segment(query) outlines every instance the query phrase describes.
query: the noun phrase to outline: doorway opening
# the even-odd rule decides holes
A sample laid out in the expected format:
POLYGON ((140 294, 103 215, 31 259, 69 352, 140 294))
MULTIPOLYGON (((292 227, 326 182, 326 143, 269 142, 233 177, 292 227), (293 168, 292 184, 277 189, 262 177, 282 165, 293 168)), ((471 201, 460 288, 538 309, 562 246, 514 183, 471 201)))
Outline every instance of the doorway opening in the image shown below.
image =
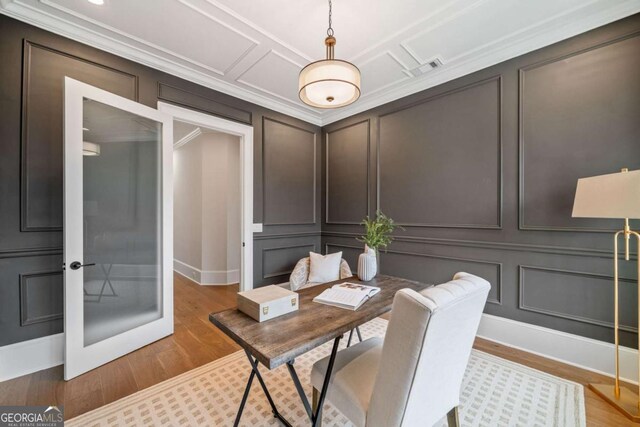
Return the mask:
POLYGON ((174 185, 173 209, 174 235, 174 271, 200 285, 223 285, 238 284, 241 291, 252 289, 253 239, 252 233, 253 219, 253 128, 249 126, 168 104, 159 102, 157 109, 173 116, 174 143, 173 147, 174 185))
POLYGON ((174 151, 173 155, 174 175, 174 271, 201 285, 226 285, 239 284, 240 278, 241 219, 240 214, 241 199, 240 184, 240 144, 239 137, 179 121, 174 119, 174 151))

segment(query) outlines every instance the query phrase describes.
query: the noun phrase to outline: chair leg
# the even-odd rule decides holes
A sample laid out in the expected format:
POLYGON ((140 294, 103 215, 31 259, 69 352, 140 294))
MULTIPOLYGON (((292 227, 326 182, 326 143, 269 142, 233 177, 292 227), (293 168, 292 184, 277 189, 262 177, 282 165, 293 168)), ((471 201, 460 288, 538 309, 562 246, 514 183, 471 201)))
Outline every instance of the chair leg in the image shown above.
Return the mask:
POLYGON ((456 406, 447 413, 447 422, 449 427, 460 427, 459 418, 458 407, 456 406))

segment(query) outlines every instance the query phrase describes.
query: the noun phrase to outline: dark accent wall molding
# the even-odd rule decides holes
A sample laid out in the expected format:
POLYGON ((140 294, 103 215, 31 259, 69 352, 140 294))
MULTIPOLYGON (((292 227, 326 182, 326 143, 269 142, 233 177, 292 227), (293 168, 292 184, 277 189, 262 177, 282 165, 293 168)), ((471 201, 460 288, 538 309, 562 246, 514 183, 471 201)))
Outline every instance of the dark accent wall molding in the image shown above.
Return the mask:
MULTIPOLYGON (((492 304, 501 305, 502 303, 502 263, 477 259, 473 259, 431 254, 415 252, 410 252, 394 250, 390 249, 382 252, 382 256, 387 253, 392 254, 428 258, 438 260, 459 261, 463 262, 490 265, 496 267, 497 273, 497 279, 496 283, 491 283, 493 288, 495 285, 496 293, 496 298, 488 298, 487 302, 492 304)), ((329 247, 346 248, 360 251, 361 252, 364 248, 355 246, 337 243, 325 243, 325 253, 330 253, 329 247)), ((356 272, 354 269, 354 275, 356 272)))
POLYGON ((288 233, 258 234, 254 234, 254 240, 269 240, 285 238, 300 237, 321 237, 321 231, 312 231, 310 232, 292 232, 288 233))
POLYGON ((308 244, 304 243, 304 244, 291 245, 265 248, 262 251, 262 263, 265 267, 263 273, 263 279, 268 279, 290 275, 297 261, 307 256, 309 251, 302 251, 302 249, 310 249, 315 252, 317 247, 315 243, 308 244), (285 262, 277 263, 275 268, 272 268, 273 271, 266 273, 267 270, 271 265, 267 259, 267 254, 271 252, 293 252, 293 256, 286 256, 285 262), (282 265, 290 266, 290 268, 282 269, 282 265))
POLYGON ((251 111, 242 110, 213 99, 206 97, 200 95, 184 89, 178 88, 169 84, 158 82, 158 99, 183 107, 199 111, 207 114, 211 114, 242 123, 252 125, 252 115, 251 111))
MULTIPOLYGON (((502 75, 497 75, 458 87, 386 112, 378 116, 377 161, 377 208, 396 217, 399 224, 406 227, 460 228, 465 229, 502 229, 502 191, 502 75), (398 119, 401 123, 392 128, 391 146, 385 154, 382 147, 384 135, 382 130, 384 119, 417 108, 477 89, 490 84, 495 84, 495 109, 494 136, 495 186, 488 184, 486 189, 491 188, 492 194, 480 194, 477 187, 485 178, 479 179, 486 165, 477 163, 481 156, 476 148, 479 129, 474 129, 473 123, 468 123, 468 129, 458 120, 450 119, 442 125, 442 117, 434 117, 434 124, 440 123, 439 128, 432 132, 427 130, 426 116, 417 113, 402 119, 398 119), (482 200, 495 198, 495 211, 492 220, 475 223, 471 221, 448 222, 452 214, 441 213, 442 221, 406 222, 401 218, 402 214, 394 214, 400 200, 396 199, 389 202, 389 206, 383 206, 383 198, 390 195, 382 191, 382 182, 384 178, 385 170, 382 163, 392 154, 400 153, 410 148, 431 147, 425 140, 437 132, 458 140, 435 140, 442 145, 434 146, 435 155, 419 155, 424 153, 406 153, 399 163, 405 163, 405 169, 393 168, 391 181, 405 186, 404 191, 394 187, 389 192, 409 203, 426 203, 422 205, 408 205, 403 207, 405 215, 410 211, 423 213, 432 209, 431 201, 442 204, 441 195, 436 193, 424 194, 413 193, 436 179, 438 184, 437 188, 445 191, 450 200, 468 200, 468 207, 460 206, 459 211, 471 210, 471 205, 485 202, 482 200), (444 167, 436 173, 428 169, 446 164, 448 161, 458 169, 469 168, 479 175, 470 180, 469 176, 464 174, 456 175, 452 167, 444 167), (449 147, 470 142, 469 149, 474 151, 462 151, 465 147, 457 147, 448 152, 449 147), (402 147, 396 146, 400 137, 407 141, 402 147), (409 122, 415 129, 405 129, 409 122), (460 135, 461 128, 470 134, 460 135), (407 192, 408 187, 410 182, 411 192, 407 192), (466 159, 469 164, 461 164, 466 159), (456 179, 463 181, 456 184, 456 179), (451 157, 452 152, 457 154, 451 157)), ((441 109, 447 114, 458 114, 471 100, 458 100, 457 105, 444 105, 441 109)), ((465 111, 466 115, 490 113, 491 107, 471 111, 465 111)), ((474 117, 475 126, 484 125, 485 118, 474 117)), ((434 107, 425 113, 440 111, 434 107)), ((475 100, 479 107, 483 101, 475 100)), ((485 210, 480 208, 474 205, 473 209, 485 210)), ((468 212, 470 216, 474 216, 474 212, 468 212)), ((482 131, 489 131, 483 127, 482 131)))
MULTIPOLYGON (((397 242, 424 243, 437 245, 480 248, 498 250, 517 251, 533 253, 540 253, 575 256, 580 257, 595 257, 600 258, 613 259, 613 254, 611 250, 606 250, 572 247, 566 247, 551 245, 541 245, 522 243, 498 242, 493 241, 467 240, 425 237, 406 235, 396 235, 393 239, 397 242)), ((331 231, 323 231, 321 235, 331 237, 361 237, 359 233, 331 231)), ((630 259, 636 261, 638 254, 630 251, 630 259)), ((624 252, 619 253, 620 258, 624 256, 624 252)))
POLYGON ((60 167, 53 167, 52 163, 62 164, 63 140, 62 121, 51 120, 50 114, 54 113, 62 114, 63 106, 64 76, 73 77, 134 100, 138 101, 138 80, 137 76, 25 39, 23 43, 22 94, 21 201, 21 231, 26 232, 49 231, 62 231, 62 171, 60 167))
MULTIPOLYGON (((519 147, 519 226, 520 230, 609 233, 622 228, 622 222, 613 220, 571 219, 571 205, 560 201, 572 202, 577 179, 586 176, 618 172, 621 167, 640 168, 640 153, 637 136, 629 138, 632 132, 621 136, 616 127, 640 116, 640 106, 634 100, 638 93, 631 90, 640 64, 640 32, 634 32, 585 48, 581 48, 562 55, 531 64, 519 69, 519 118, 518 125, 519 147), (538 210, 555 209, 562 213, 561 218, 549 218, 557 223, 527 223, 527 197, 531 191, 526 189, 526 151, 529 144, 535 147, 541 146, 540 162, 556 162, 555 167, 547 167, 531 181, 545 179, 546 186, 540 186, 538 181, 534 183, 534 204, 538 210), (526 109, 528 99, 526 82, 528 73, 552 67, 560 68, 559 72, 552 74, 561 84, 552 84, 548 80, 539 82, 539 86, 533 87, 531 96, 539 96, 536 108, 526 109), (529 127, 545 135, 527 143, 525 124, 529 123, 529 114, 543 115, 540 109, 544 104, 549 110, 545 123, 530 124, 529 127), (611 60, 612 54, 603 51, 608 48, 622 50, 618 56, 627 58, 625 62, 611 60), (580 71, 589 70, 589 81, 580 81, 580 71), (616 139, 616 150, 610 150, 611 139, 616 139), (568 152, 563 151, 563 144, 572 143, 568 152), (588 94, 577 99, 575 90, 588 94), (562 110, 554 107, 558 102, 565 102, 562 110), (623 115, 614 125, 611 118, 623 115), (553 155, 549 155, 550 144, 554 145, 553 155), (592 162, 595 158, 599 160, 596 165, 592 162), (556 225, 562 222, 572 225, 556 225), (620 46, 627 41, 627 46, 620 46)), ((532 166, 533 174, 539 169, 532 166)), ((552 211, 544 216, 551 216, 552 211)))
POLYGON ((369 161, 371 148, 370 149, 371 119, 366 119, 326 132, 325 149, 325 224, 359 225, 361 221, 369 212, 371 202, 369 161), (341 163, 336 174, 341 174, 337 177, 338 185, 336 190, 332 190, 330 179, 331 175, 330 169, 332 160, 331 151, 334 144, 330 144, 331 135, 335 135, 341 132, 351 131, 355 132, 357 127, 363 127, 364 124, 365 130, 364 138, 357 140, 347 135, 345 141, 341 141, 343 146, 338 154, 341 163), (352 217, 347 219, 332 218, 331 214, 334 204, 340 209, 340 214, 352 217), (364 182, 357 182, 358 174, 362 174, 364 168, 364 182), (363 207, 362 211, 348 212, 348 209, 356 207, 363 207), (364 144, 364 153, 357 153, 358 149, 363 150, 357 144, 364 144), (332 203, 330 202, 331 196, 340 198, 332 203), (365 160, 363 165, 359 164, 361 160, 365 160))
MULTIPOLYGON (((594 318, 583 315, 570 314, 565 311, 556 310, 528 304, 525 300, 527 288, 525 286, 526 271, 534 272, 535 271, 547 273, 553 275, 560 275, 578 277, 584 279, 593 279, 602 281, 602 287, 605 293, 603 296, 610 294, 611 287, 614 277, 609 275, 563 269, 519 265, 519 303, 518 308, 522 310, 547 315, 591 325, 602 326, 611 329, 615 328, 613 322, 594 318)), ((635 279, 620 278, 620 283, 621 295, 624 288, 633 289, 638 285, 635 279)), ((634 333, 638 333, 638 328, 620 323, 620 330, 634 333)), ((610 306, 603 306, 607 314, 612 314, 613 299, 610 306)), ((630 315, 627 312, 627 318, 637 319, 637 314, 630 315)), ((554 298, 557 299, 560 292, 554 292, 554 298)), ((549 302, 548 296, 545 300, 549 302)), ((579 304, 574 304, 581 308, 579 304)), ((637 299, 637 291, 635 295, 637 299)))
MULTIPOLYGON (((372 202, 368 214, 373 215, 377 206, 406 228, 397 232, 388 254, 382 253, 382 271, 416 280, 438 282, 452 271, 472 269, 499 285, 500 295, 490 295, 494 303, 486 306, 487 313, 599 340, 611 341, 612 279, 612 231, 622 228, 622 221, 572 218, 570 214, 578 178, 616 172, 621 168, 640 169, 640 21, 640 13, 630 17, 381 106, 327 126, 326 134, 368 120, 372 123, 370 167, 372 202), (500 262, 499 280, 493 267, 471 261, 500 262)), ((628 286, 637 274, 629 263, 622 263, 624 297, 620 300, 624 327, 620 337, 624 346, 637 346, 634 286, 628 286)), ((338 250, 332 245, 357 245, 353 239, 362 234, 362 226, 338 223, 326 210, 322 230, 322 246, 329 250, 338 250)), ((325 171, 324 205, 334 205, 337 199, 327 189, 327 181, 332 186, 349 185, 329 167, 325 171)), ((346 255, 355 261, 358 249, 345 249, 346 255)), ((364 183, 353 190, 365 194, 364 183)), ((640 228, 640 221, 632 220, 632 228, 640 228)), ((636 247, 631 259, 638 260, 636 247)))
POLYGON ((285 271, 295 263, 295 249, 282 252, 282 261, 270 256, 264 269, 262 249, 266 246, 307 245, 311 249, 320 246, 320 210, 316 205, 321 187, 320 148, 316 143, 319 127, 210 89, 54 34, 0 14, 0 50, 3 54, 0 69, 0 102, 5 120, 0 123, 0 237, 0 299, 4 304, 0 312, 0 346, 63 332, 58 303, 62 300, 63 139, 63 77, 68 76, 154 108, 162 101, 254 126, 254 222, 265 223, 264 233, 254 236, 254 283, 256 287, 282 280, 284 276, 263 279, 263 270, 268 275, 285 271), (274 147, 285 147, 281 162, 292 161, 292 168, 276 166, 266 171, 266 178, 280 180, 286 183, 304 183, 303 189, 283 194, 263 182, 265 140, 267 152, 274 147), (268 207, 266 222, 261 210, 268 207), (274 270, 276 261, 284 263, 274 270))
POLYGON ((21 326, 26 326, 38 323, 48 322, 53 320, 62 319, 63 315, 62 286, 62 271, 49 271, 47 272, 42 272, 23 274, 19 275, 20 291, 20 300, 21 326), (41 289, 38 292, 35 287, 39 285, 41 289), (56 280, 52 281, 55 276, 56 280))
POLYGON ((264 116, 263 118, 262 149, 263 154, 262 161, 263 205, 263 223, 267 226, 276 225, 280 226, 313 225, 317 224, 316 212, 317 162, 317 133, 305 128, 264 116), (306 143, 311 147, 303 147, 306 143))
POLYGON ((0 250, 0 259, 7 258, 19 258, 39 256, 48 255, 63 255, 63 247, 51 247, 47 248, 45 247, 43 248, 28 248, 18 249, 0 250))

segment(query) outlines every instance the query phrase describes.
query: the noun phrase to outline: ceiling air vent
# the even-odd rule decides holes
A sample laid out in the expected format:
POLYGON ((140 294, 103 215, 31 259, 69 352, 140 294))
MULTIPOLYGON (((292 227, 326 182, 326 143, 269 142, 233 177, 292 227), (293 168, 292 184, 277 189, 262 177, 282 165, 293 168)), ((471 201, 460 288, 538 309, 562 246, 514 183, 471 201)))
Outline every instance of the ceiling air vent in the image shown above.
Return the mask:
POLYGON ((417 77, 428 72, 443 66, 443 62, 441 58, 436 57, 425 64, 421 66, 414 69, 410 70, 410 73, 415 77, 417 77))

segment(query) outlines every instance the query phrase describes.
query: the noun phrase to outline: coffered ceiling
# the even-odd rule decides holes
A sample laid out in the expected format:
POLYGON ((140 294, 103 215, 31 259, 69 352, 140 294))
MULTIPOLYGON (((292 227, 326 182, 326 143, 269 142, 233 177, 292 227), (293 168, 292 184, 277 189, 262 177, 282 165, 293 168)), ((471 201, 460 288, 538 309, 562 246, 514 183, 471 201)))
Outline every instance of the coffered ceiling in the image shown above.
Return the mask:
POLYGON ((297 80, 300 69, 309 62, 324 57, 323 41, 327 25, 327 1, 321 0, 107 0, 100 6, 85 0, 0 0, 0 12, 90 45, 232 95, 319 125, 326 124, 390 101, 478 70, 633 14, 640 11, 640 0, 333 0, 333 25, 337 40, 336 57, 352 62, 362 70, 362 97, 353 105, 338 110, 318 110, 300 103, 297 94, 297 80), (425 65, 437 58, 443 64, 434 70, 425 65))

